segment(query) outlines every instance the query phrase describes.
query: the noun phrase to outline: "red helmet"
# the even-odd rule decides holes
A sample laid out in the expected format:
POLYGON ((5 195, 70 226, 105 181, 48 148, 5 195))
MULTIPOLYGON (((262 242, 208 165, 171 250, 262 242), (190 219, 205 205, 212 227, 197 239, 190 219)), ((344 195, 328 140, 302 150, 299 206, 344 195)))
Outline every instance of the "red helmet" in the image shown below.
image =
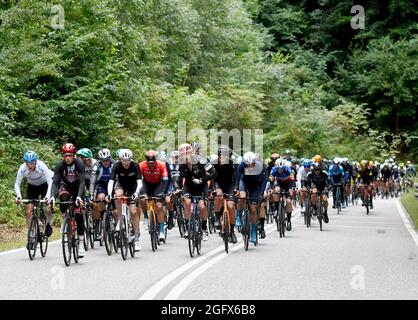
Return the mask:
POLYGON ((150 150, 146 152, 146 160, 149 161, 156 161, 156 158, 157 154, 154 150, 150 150))
POLYGON ((76 151, 77 151, 75 146, 73 146, 75 145, 71 143, 67 143, 63 145, 62 149, 62 153, 74 153, 75 155, 76 151))
POLYGON ((188 153, 193 151, 191 150, 193 150, 191 145, 186 143, 187 144, 183 144, 179 146, 178 150, 180 154, 183 154, 188 153))

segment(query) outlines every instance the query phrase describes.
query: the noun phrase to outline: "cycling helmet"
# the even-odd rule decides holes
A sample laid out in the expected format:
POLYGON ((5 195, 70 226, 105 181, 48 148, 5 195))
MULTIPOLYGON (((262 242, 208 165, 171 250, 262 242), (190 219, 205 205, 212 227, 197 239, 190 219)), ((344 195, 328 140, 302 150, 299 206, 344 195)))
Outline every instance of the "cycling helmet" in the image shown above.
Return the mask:
POLYGON ((243 157, 243 160, 245 164, 249 165, 255 163, 256 157, 255 153, 251 152, 246 152, 243 157))
POLYGON ((177 157, 179 156, 179 152, 177 151, 172 151, 170 155, 172 158, 177 157))
POLYGON ((369 165, 369 166, 373 167, 374 163, 371 159, 368 163, 369 165))
POLYGON ((111 158, 111 153, 109 149, 105 148, 103 149, 101 149, 98 154, 99 158, 99 159, 104 160, 112 159, 111 158))
POLYGON ((277 153, 273 153, 270 158, 273 162, 274 161, 280 157, 281 156, 277 153))
POLYGON ((156 161, 156 159, 157 153, 153 150, 149 150, 148 152, 147 150, 145 157, 146 155, 146 159, 149 163, 150 162, 152 161, 152 162, 156 161))
POLYGON ((340 158, 336 157, 335 157, 333 161, 333 163, 338 165, 339 163, 340 165, 340 158))
POLYGON ((71 153, 75 154, 76 152, 77 151, 75 146, 73 146, 75 145, 71 143, 67 143, 65 144, 64 144, 61 150, 62 150, 62 153, 71 153))
POLYGON ((288 149, 286 149, 285 154, 286 155, 291 155, 291 151, 288 149))
POLYGON ((344 163, 348 163, 348 158, 344 157, 346 158, 342 158, 342 162, 344 163))
POLYGON ((303 161, 303 164, 304 168, 310 168, 311 166, 311 161, 307 159, 303 161))
POLYGON ((224 155, 232 156, 232 151, 229 147, 225 145, 221 145, 218 149, 218 154, 219 156, 222 155, 226 156, 224 155))
POLYGON ((411 165, 411 161, 408 160, 406 163, 407 166, 411 165))
POLYGON ((34 161, 38 160, 38 155, 33 151, 28 151, 24 153, 23 159, 26 163, 30 163, 34 161))
POLYGON ((319 162, 314 162, 312 165, 313 169, 316 171, 320 170, 321 169, 320 164, 319 162))
POLYGON ((322 157, 319 155, 315 155, 313 159, 314 162, 316 163, 320 163, 322 161, 322 157))
POLYGON ((178 149, 179 153, 179 154, 183 154, 191 152, 193 150, 191 145, 186 143, 187 144, 184 144, 180 145, 178 149))
POLYGON ((279 158, 275 161, 275 165, 280 168, 282 168, 285 164, 285 163, 284 159, 280 158, 279 158))
POLYGON ((131 160, 133 156, 132 151, 128 149, 120 149, 119 156, 120 159, 127 160, 131 160))
POLYGON ((93 155, 90 149, 86 148, 83 148, 76 152, 78 153, 75 153, 79 156, 89 159, 93 157, 93 155))
POLYGON ((163 150, 161 151, 159 151, 158 154, 158 159, 163 162, 166 162, 167 160, 167 153, 163 150))
POLYGON ((363 168, 364 167, 368 164, 368 161, 366 160, 361 160, 360 164, 363 168))
POLYGON ((194 152, 195 151, 199 151, 201 146, 200 143, 196 142, 192 142, 191 146, 194 152))

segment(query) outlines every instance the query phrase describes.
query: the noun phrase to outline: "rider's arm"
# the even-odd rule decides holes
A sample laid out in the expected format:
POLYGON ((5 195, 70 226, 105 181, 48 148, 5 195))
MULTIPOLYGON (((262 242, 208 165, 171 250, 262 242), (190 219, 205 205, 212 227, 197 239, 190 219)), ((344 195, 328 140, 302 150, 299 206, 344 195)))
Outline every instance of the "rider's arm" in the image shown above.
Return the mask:
POLYGON ((21 193, 20 189, 21 183, 24 177, 23 174, 25 164, 24 164, 20 166, 16 177, 15 185, 15 189, 16 197, 21 198, 21 193))
POLYGON ((212 179, 216 178, 217 174, 217 172, 214 167, 209 161, 204 167, 205 171, 209 174, 202 178, 202 182, 205 182, 212 179))
POLYGON ((78 197, 83 198, 85 192, 86 180, 85 175, 86 175, 85 171, 85 167, 81 160, 77 159, 76 160, 76 165, 75 163, 76 169, 77 171, 78 169, 79 177, 79 182, 78 197))
POLYGON ((63 161, 60 161, 56 166, 54 173, 54 175, 52 181, 51 196, 54 197, 58 191, 59 189, 59 185, 63 175, 64 166, 63 161))
POLYGON ((96 188, 97 179, 99 175, 100 170, 97 164, 98 163, 94 164, 91 174, 90 185, 89 192, 92 197, 94 194, 95 186, 96 188))

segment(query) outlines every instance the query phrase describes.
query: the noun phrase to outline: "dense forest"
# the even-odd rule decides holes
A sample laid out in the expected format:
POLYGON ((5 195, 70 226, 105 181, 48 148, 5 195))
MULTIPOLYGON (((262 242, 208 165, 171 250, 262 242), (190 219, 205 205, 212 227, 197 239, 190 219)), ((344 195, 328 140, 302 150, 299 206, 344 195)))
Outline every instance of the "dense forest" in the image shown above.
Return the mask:
POLYGON ((318 152, 325 157, 344 156, 351 160, 372 159, 381 160, 392 154, 403 160, 418 160, 417 100, 418 50, 418 9, 414 0, 353 1, 347 0, 223 0, 63 0, 56 2, 41 0, 5 0, 0 2, 0 167, 0 223, 24 223, 12 208, 14 179, 24 151, 33 148, 52 168, 59 157, 59 146, 68 141, 97 152, 102 146, 115 150, 120 147, 132 148, 136 159, 142 159, 145 149, 156 147, 155 138, 158 130, 166 128, 176 130, 180 120, 185 121, 188 127, 224 129, 262 128, 264 133, 264 157, 272 151, 281 152, 289 147, 297 157, 311 157, 318 152))

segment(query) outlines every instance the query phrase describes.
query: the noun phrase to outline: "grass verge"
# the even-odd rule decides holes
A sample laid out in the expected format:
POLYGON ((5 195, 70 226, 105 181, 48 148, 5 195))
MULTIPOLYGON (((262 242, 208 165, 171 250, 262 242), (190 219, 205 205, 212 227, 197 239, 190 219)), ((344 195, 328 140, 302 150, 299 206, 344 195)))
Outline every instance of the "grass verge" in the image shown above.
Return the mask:
MULTIPOLYGON (((27 240, 27 227, 17 227, 11 228, 0 225, 0 252, 21 248, 26 246, 27 240)), ((57 240, 61 238, 60 229, 59 227, 53 227, 53 233, 49 239, 49 241, 53 241, 57 240)))
MULTIPOLYGON (((401 201, 404 206, 408 212, 415 225, 415 228, 418 229, 418 200, 415 196, 415 189, 414 189, 409 192, 409 193, 405 194, 401 197, 401 201)), ((414 183, 418 183, 418 179, 415 179, 414 183)))

